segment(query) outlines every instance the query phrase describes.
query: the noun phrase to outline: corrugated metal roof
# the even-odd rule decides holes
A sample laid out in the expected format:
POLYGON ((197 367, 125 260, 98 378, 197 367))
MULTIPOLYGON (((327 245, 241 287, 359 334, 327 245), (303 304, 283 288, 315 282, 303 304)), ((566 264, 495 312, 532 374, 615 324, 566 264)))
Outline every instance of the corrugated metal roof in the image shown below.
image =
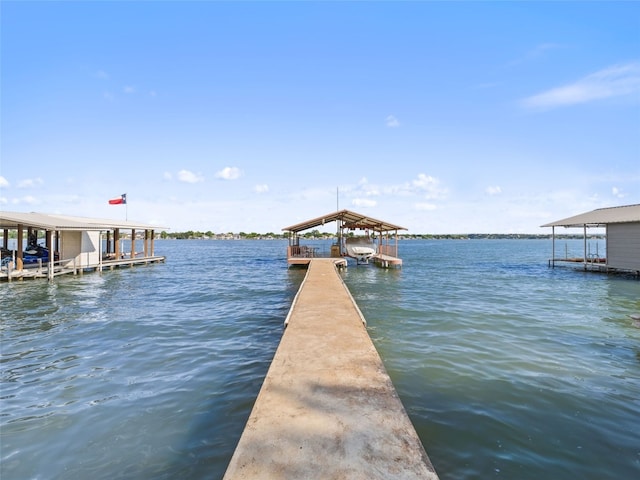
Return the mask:
POLYGON ((406 228, 386 222, 348 210, 341 210, 294 225, 282 229, 283 231, 298 232, 339 220, 345 228, 350 228, 354 229, 359 228, 363 229, 367 228, 375 231, 382 232, 401 230, 407 230, 406 228))
POLYGON ((16 229, 19 225, 46 230, 75 230, 90 231, 111 230, 116 228, 127 229, 147 230, 152 229, 157 230, 165 227, 151 225, 128 221, 123 221, 83 217, 79 217, 51 214, 46 214, 34 212, 27 213, 21 212, 12 212, 0 211, 0 228, 16 229))
POLYGON ((603 226, 607 224, 620 223, 627 223, 640 222, 640 204, 598 209, 571 217, 549 223, 542 225, 544 227, 562 226, 564 227, 603 226))

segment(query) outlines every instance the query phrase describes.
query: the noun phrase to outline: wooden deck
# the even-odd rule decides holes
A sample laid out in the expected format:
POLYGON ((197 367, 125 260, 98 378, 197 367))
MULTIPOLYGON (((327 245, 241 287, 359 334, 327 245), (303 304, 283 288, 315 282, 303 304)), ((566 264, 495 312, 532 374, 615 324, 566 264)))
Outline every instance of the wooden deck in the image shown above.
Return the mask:
POLYGON ((437 480, 437 475, 411 423, 365 327, 364 318, 336 269, 334 259, 309 259, 308 272, 292 305, 281 341, 240 440, 225 475, 224 480, 265 479, 420 479, 437 480))
MULTIPOLYGON (((310 264, 312 259, 319 259, 321 258, 333 260, 338 267, 347 267, 347 259, 352 257, 348 257, 334 256, 330 257, 322 253, 318 253, 317 249, 309 249, 302 247, 298 247, 295 249, 289 247, 287 255, 287 261, 289 266, 296 265, 300 265, 305 266, 310 264)), ((397 267, 402 267, 402 259, 381 253, 377 253, 371 259, 376 265, 384 268, 397 267)))
POLYGON ((137 265, 164 262, 165 256, 149 256, 143 257, 124 258, 116 260, 105 260, 100 264, 84 266, 77 266, 71 261, 59 261, 54 263, 51 273, 47 262, 40 265, 30 265, 26 266, 21 270, 13 270, 7 267, 3 267, 0 271, 0 281, 17 281, 22 280, 47 278, 51 279, 57 276, 71 274, 75 275, 90 271, 95 271, 112 270, 116 268, 129 267, 137 265))
POLYGON ((548 260, 548 266, 551 267, 559 266, 564 264, 574 266, 580 266, 586 271, 592 271, 603 272, 614 271, 614 269, 608 269, 606 258, 590 258, 586 259, 579 257, 563 257, 561 258, 553 258, 548 260))
POLYGON ((375 254, 373 257, 373 262, 379 266, 386 268, 393 267, 402 267, 402 259, 393 256, 382 254, 375 254))

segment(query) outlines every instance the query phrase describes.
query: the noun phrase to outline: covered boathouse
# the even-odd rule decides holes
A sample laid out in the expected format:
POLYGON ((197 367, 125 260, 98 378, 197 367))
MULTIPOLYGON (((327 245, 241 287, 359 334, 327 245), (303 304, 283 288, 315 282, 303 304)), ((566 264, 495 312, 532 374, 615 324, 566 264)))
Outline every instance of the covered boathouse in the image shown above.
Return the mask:
POLYGON ((58 275, 71 273, 75 274, 90 270, 101 271, 106 268, 112 269, 117 267, 151 263, 164 262, 165 257, 155 255, 154 246, 155 230, 160 227, 128 221, 121 221, 40 213, 23 213, 1 211, 0 216, 0 227, 2 234, 0 280, 8 281, 30 278, 47 278, 51 280, 58 275), (136 240, 142 241, 142 251, 136 252, 136 240), (10 235, 15 238, 14 245, 10 245, 10 235))
POLYGON ((585 270, 591 270, 607 272, 630 272, 640 277, 640 204, 598 209, 571 217, 549 223, 541 227, 552 227, 552 256, 549 262, 550 266, 554 266, 558 262, 568 262, 582 264, 585 270), (555 241, 555 227, 578 228, 583 229, 584 245, 584 252, 582 258, 560 258, 556 256, 555 241), (602 257, 599 252, 593 253, 587 251, 587 232, 588 228, 605 228, 606 251, 602 257))
POLYGON ((357 254, 357 249, 366 250, 372 250, 370 255, 367 255, 366 262, 370 259, 376 264, 385 268, 402 265, 402 260, 398 255, 398 232, 406 228, 348 210, 340 210, 281 229, 288 234, 287 260, 289 265, 308 265, 311 258, 326 257, 343 259, 346 266, 346 257, 354 258, 359 264, 364 257, 357 254), (317 248, 300 242, 301 238, 300 233, 313 228, 319 227, 332 222, 337 222, 336 242, 331 246, 330 252, 319 252, 317 248))

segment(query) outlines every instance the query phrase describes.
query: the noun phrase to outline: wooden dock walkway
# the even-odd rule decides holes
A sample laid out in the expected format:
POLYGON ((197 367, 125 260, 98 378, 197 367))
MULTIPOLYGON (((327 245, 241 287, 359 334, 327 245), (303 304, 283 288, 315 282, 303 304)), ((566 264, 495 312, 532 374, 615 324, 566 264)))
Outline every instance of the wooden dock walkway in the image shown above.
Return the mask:
POLYGON ((313 259, 286 321, 287 326, 248 421, 226 472, 224 480, 265 479, 424 479, 437 480, 437 475, 367 332, 362 315, 334 265, 335 259, 313 259))

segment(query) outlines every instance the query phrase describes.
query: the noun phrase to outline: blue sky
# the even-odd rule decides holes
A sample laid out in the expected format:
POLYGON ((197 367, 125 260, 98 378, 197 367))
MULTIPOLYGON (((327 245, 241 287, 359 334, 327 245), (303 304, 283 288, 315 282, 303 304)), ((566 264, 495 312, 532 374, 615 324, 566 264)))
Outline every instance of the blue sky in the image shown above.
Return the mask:
POLYGON ((278 232, 284 227, 343 207, 407 227, 410 233, 549 233, 541 224, 600 207, 640 203, 640 2, 22 2, 1 2, 1 124, 0 209, 8 211, 31 211, 134 220, 162 225, 175 231, 278 232), (109 199, 128 193, 128 207, 107 205, 109 199))

